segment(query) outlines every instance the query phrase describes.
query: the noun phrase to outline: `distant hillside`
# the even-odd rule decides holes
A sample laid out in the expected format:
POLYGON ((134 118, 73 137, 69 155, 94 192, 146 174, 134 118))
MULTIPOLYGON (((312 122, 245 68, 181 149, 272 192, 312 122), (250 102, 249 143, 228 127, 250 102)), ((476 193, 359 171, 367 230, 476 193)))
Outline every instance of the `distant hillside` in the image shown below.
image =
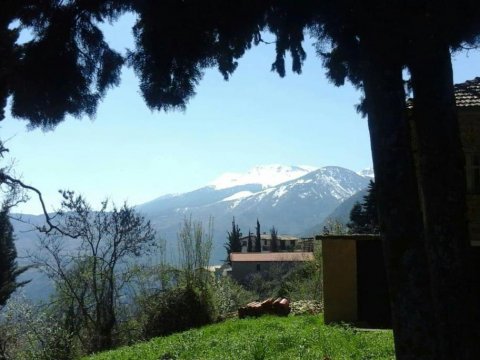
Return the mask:
POLYGON ((346 226, 349 221, 350 212, 355 203, 358 202, 362 203, 364 198, 367 194, 368 190, 369 189, 365 188, 356 193, 336 207, 325 219, 325 220, 309 229, 302 234, 304 236, 311 236, 323 233, 323 228, 328 225, 329 220, 338 221, 346 226))
MULTIPOLYGON (((37 250, 39 233, 35 230, 35 226, 40 226, 44 223, 44 219, 43 215, 27 215, 11 214, 11 222, 14 228, 16 242, 15 240, 18 257, 19 255, 18 262, 20 266, 25 265, 29 262, 25 257, 28 253, 36 252, 37 250)), ((20 281, 29 280, 31 281, 23 288, 20 291, 24 292, 27 297, 32 300, 47 300, 53 288, 53 285, 46 275, 35 269, 29 269, 20 276, 20 281)))

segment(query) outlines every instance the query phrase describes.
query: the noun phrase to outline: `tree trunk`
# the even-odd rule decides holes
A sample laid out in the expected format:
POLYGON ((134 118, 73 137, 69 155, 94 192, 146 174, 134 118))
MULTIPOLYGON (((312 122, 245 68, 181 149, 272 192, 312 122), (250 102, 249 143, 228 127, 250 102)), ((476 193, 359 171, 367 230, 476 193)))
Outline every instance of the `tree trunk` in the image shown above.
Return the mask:
POLYGON ((411 143, 409 123, 407 118, 401 66, 385 52, 376 52, 363 43, 362 56, 362 65, 373 160, 376 180, 380 227, 384 250, 391 304, 396 354, 398 359, 437 359, 437 350, 435 342, 430 336, 433 316, 430 304, 429 282, 424 245, 423 230, 411 143))
POLYGON ((414 108, 413 113, 415 136, 418 149, 418 175, 421 205, 424 216, 425 241, 430 276, 431 290, 435 315, 435 329, 440 351, 439 359, 480 359, 478 331, 479 317, 473 297, 469 256, 468 228, 466 218, 466 189, 465 162, 460 139, 455 102, 451 58, 448 45, 427 41, 419 40, 413 48, 409 63, 414 93, 414 108))

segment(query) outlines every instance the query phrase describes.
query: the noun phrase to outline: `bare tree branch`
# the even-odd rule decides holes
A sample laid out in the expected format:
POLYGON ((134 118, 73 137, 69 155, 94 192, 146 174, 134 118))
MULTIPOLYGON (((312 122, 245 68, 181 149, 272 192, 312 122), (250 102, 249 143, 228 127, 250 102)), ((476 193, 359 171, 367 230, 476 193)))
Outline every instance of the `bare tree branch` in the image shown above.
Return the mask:
POLYGON ((61 234, 73 238, 78 238, 80 234, 73 234, 66 232, 52 222, 53 217, 48 214, 42 194, 38 189, 30 185, 25 184, 21 180, 14 178, 9 175, 5 174, 4 172, 0 172, 0 183, 4 183, 8 185, 13 186, 18 185, 24 189, 32 191, 37 194, 39 200, 41 204, 43 213, 48 227, 44 226, 38 226, 34 225, 40 232, 48 234, 55 230, 61 234))

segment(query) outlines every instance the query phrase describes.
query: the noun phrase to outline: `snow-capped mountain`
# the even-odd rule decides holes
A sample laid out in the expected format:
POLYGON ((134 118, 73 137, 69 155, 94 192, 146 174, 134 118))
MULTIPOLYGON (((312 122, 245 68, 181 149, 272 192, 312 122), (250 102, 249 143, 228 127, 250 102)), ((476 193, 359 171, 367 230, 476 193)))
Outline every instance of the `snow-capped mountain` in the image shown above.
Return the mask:
POLYGON ((324 200, 333 198, 341 201, 351 196, 365 186, 365 181, 362 177, 358 177, 355 173, 343 168, 330 166, 313 171, 297 179, 278 184, 256 193, 248 191, 242 191, 222 200, 228 202, 231 208, 237 207, 246 202, 254 202, 258 203, 267 201, 272 207, 276 207, 279 203, 287 198, 292 198, 305 199, 308 201, 321 199, 324 200))
MULTIPOLYGON (((306 167, 263 166, 252 169, 246 174, 234 177, 239 181, 230 182, 235 186, 227 187, 227 182, 217 182, 212 185, 188 193, 160 198, 137 207, 148 217, 164 238, 175 241, 179 225, 185 216, 206 222, 211 215, 214 219, 215 226, 213 259, 217 261, 225 257, 223 246, 226 232, 230 227, 233 216, 243 233, 248 233, 249 228, 253 231, 258 217, 263 231, 268 232, 273 225, 282 233, 299 234, 321 222, 343 201, 367 186, 369 179, 350 170, 339 167, 329 166, 308 172, 306 167), (290 180, 283 181, 276 179, 274 174, 278 174, 280 178, 294 177, 290 180), (304 176, 297 176, 303 172, 304 176), (268 185, 269 182, 276 185, 268 185)), ((223 179, 229 178, 223 175, 223 179)))
POLYGON ((252 194, 245 192, 223 199, 222 204, 211 204, 212 209, 221 206, 224 212, 235 216, 239 224, 243 222, 251 225, 257 216, 265 222, 269 229, 273 225, 280 228, 283 233, 297 234, 301 233, 307 228, 328 216, 333 209, 346 199, 365 187, 368 183, 367 179, 359 176, 352 171, 337 167, 324 167, 301 177, 263 190, 252 194))
POLYGON ((373 167, 368 167, 363 169, 358 172, 359 175, 372 179, 374 179, 375 176, 373 167))
POLYGON ((273 165, 263 165, 254 167, 245 173, 225 173, 211 183, 214 188, 218 190, 222 189, 231 188, 237 186, 251 184, 259 184, 266 188, 277 185, 284 182, 298 178, 318 168, 311 166, 295 166, 273 165))

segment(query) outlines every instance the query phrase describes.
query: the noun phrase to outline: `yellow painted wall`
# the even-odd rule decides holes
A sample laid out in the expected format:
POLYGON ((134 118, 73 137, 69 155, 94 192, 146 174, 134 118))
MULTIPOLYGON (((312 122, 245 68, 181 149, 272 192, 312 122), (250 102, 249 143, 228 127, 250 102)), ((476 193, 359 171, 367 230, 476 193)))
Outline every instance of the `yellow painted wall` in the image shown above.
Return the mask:
POLYGON ((357 300, 357 280, 356 241, 347 239, 322 239, 323 277, 324 311, 324 315, 325 323, 340 322, 352 322, 356 321, 358 317, 357 300))

